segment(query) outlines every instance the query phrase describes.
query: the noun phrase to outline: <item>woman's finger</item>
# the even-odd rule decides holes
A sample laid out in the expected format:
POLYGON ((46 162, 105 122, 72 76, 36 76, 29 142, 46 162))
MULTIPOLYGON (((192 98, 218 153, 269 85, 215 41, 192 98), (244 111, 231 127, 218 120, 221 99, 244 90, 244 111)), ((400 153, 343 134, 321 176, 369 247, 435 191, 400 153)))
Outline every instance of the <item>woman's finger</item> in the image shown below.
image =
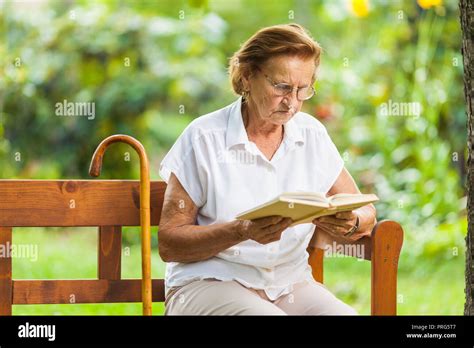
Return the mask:
POLYGON ((353 211, 345 211, 343 212, 339 212, 335 214, 336 218, 341 219, 349 220, 354 218, 354 214, 353 211))
POLYGON ((264 235, 259 238, 258 242, 262 244, 264 244, 275 241, 280 240, 281 236, 285 229, 281 229, 264 235))
POLYGON ((319 228, 321 228, 325 231, 331 234, 338 234, 336 235, 344 234, 347 230, 348 229, 341 226, 334 225, 320 222, 319 222, 315 225, 319 228))
POLYGON ((271 226, 280 223, 284 218, 283 216, 275 215, 273 216, 264 217, 252 220, 251 221, 257 225, 258 227, 262 227, 271 226))
POLYGON ((286 229, 293 221, 289 218, 287 218, 282 220, 276 224, 268 226, 262 229, 263 230, 265 235, 271 234, 281 230, 282 231, 286 229))
POLYGON ((327 216, 319 218, 318 217, 318 221, 322 223, 325 223, 333 225, 342 226, 347 226, 347 220, 338 219, 333 217, 327 216))

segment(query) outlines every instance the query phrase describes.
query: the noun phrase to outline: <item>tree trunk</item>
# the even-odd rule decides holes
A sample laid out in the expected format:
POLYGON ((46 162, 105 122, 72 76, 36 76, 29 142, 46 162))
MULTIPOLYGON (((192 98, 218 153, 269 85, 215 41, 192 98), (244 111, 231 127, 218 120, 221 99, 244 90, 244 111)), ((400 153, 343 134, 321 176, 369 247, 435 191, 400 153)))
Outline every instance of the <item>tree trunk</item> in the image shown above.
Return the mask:
POLYGON ((464 312, 465 315, 474 315, 474 161, 474 117, 473 113, 474 101, 474 87, 472 79, 474 75, 474 43, 473 39, 474 33, 474 6, 472 0, 460 0, 460 14, 462 33, 462 48, 464 68, 464 80, 466 107, 467 111, 468 141, 467 187, 468 195, 467 205, 468 219, 468 231, 466 239, 466 272, 465 276, 466 284, 466 300, 464 312))

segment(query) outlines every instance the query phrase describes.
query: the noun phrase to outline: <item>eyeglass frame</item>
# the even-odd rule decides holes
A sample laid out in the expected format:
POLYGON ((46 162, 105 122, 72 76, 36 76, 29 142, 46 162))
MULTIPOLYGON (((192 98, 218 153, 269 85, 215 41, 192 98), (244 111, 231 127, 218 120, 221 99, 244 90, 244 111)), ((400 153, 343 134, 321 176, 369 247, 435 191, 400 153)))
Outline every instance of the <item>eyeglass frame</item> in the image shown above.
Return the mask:
POLYGON ((278 95, 282 97, 286 96, 291 93, 296 89, 297 91, 296 96, 297 100, 301 101, 305 101, 311 99, 316 93, 314 86, 298 87, 294 87, 289 84, 285 83, 277 83, 274 81, 267 75, 258 67, 257 66, 257 70, 259 70, 264 76, 271 85, 272 85, 276 90, 278 85, 282 85, 291 87, 291 92, 289 89, 284 95, 278 95), (313 94, 305 99, 300 99, 298 96, 300 90, 304 89, 305 88, 310 88, 313 92, 313 94))

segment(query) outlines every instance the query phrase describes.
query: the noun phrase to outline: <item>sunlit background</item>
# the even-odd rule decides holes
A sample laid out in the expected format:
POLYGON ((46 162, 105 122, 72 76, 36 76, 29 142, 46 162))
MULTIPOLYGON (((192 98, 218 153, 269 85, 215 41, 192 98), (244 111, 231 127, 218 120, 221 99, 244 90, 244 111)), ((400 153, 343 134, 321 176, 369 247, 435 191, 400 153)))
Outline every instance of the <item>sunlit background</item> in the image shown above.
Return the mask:
MULTIPOLYGON (((294 1, 204 0, 182 1, 57 1, 0 2, 0 65, 0 178, 43 179, 88 178, 89 161, 95 148, 104 137, 117 133, 131 134, 144 144, 152 163, 151 178, 158 181, 159 162, 191 119, 225 106, 236 99, 231 90, 227 72, 228 59, 251 34, 265 26, 293 22, 304 25, 324 49, 320 74, 315 85, 317 94, 302 108, 324 123, 362 192, 375 192, 381 199, 377 206, 379 220, 392 219, 401 223, 405 231, 405 241, 401 256, 398 291, 398 313, 403 314, 462 314, 464 302, 464 238, 466 231, 465 192, 466 124, 462 76, 461 36, 457 1, 425 0, 388 1, 360 0, 294 1), (93 102, 95 117, 57 115, 57 102, 93 102), (406 106, 417 106, 399 113, 406 106)), ((96 236, 91 229, 21 229, 14 232, 14 243, 38 243, 39 261, 14 259, 13 269, 15 278, 92 278, 96 276, 96 236)), ((329 288, 363 314, 370 314, 370 263, 334 257, 325 262, 325 281, 329 288)), ((140 304, 115 304, 111 305, 52 305, 14 306, 14 314, 140 314, 140 304)), ((105 157, 102 178, 138 178, 138 158, 124 145, 116 145, 105 157)), ((139 233, 131 227, 124 235, 123 277, 140 277, 139 233)), ((164 277, 164 265, 157 254, 156 228, 154 228, 153 277, 164 277)), ((155 315, 162 312, 163 304, 155 304, 155 315)))

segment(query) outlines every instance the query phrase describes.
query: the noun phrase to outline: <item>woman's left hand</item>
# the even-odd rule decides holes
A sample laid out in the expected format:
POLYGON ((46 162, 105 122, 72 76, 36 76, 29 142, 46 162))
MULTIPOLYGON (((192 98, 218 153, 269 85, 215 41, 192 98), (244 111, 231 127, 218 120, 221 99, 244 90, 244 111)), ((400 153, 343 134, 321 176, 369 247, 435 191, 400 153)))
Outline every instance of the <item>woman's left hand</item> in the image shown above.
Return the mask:
POLYGON ((343 237, 347 233, 356 225, 358 214, 353 211, 346 211, 344 212, 339 212, 333 215, 324 216, 317 218, 312 221, 318 228, 320 228, 326 232, 337 237, 343 237))

